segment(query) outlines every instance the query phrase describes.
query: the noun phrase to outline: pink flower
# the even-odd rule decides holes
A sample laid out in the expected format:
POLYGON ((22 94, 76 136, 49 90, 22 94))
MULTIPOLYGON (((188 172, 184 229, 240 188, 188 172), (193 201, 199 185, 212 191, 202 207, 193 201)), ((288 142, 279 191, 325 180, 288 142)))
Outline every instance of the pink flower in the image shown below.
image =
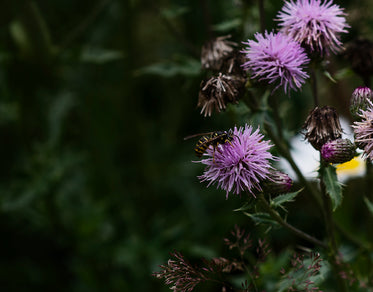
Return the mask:
POLYGON ((296 90, 302 86, 302 85, 309 76, 303 70, 303 66, 307 64, 309 60, 303 48, 298 43, 282 33, 265 32, 265 34, 257 33, 255 35, 256 41, 250 39, 246 44, 249 46, 242 52, 246 54, 247 62, 243 64, 243 68, 250 71, 252 74, 252 78, 258 78, 259 81, 266 80, 269 84, 278 83, 275 90, 282 85, 286 94, 288 88, 296 90))
POLYGON ((341 8, 330 0, 323 1, 319 0, 299 0, 295 2, 293 0, 287 1, 277 16, 280 22, 278 26, 282 27, 281 31, 308 48, 312 52, 317 52, 322 56, 330 51, 334 53, 338 52, 342 48, 342 44, 339 38, 339 33, 347 33, 348 24, 346 23, 345 14, 341 8))
POLYGON ((277 159, 268 151, 272 146, 269 141, 263 140, 264 136, 260 134, 258 128, 254 133, 251 126, 246 125, 238 129, 234 126, 233 133, 233 140, 229 143, 220 144, 215 150, 211 147, 206 150, 206 155, 210 157, 199 161, 206 165, 203 175, 199 176, 201 181, 208 181, 208 187, 212 184, 217 184, 217 187, 226 191, 227 198, 230 191, 236 194, 247 191, 254 195, 254 190, 262 191, 259 183, 263 180, 268 178, 272 168, 269 163, 270 159, 277 159))

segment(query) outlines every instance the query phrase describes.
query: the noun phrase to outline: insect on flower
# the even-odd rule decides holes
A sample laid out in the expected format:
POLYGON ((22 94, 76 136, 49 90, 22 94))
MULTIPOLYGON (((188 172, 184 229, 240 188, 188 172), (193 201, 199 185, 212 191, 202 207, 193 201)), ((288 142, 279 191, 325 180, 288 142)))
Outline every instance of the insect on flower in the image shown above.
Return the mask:
POLYGON ((202 156, 206 151, 208 147, 212 146, 215 154, 215 152, 219 144, 223 144, 228 143, 232 145, 231 142, 233 140, 233 136, 237 136, 233 134, 232 130, 227 131, 220 131, 204 133, 196 134, 185 137, 184 140, 200 136, 202 136, 197 142, 194 150, 197 157, 202 157, 202 156))

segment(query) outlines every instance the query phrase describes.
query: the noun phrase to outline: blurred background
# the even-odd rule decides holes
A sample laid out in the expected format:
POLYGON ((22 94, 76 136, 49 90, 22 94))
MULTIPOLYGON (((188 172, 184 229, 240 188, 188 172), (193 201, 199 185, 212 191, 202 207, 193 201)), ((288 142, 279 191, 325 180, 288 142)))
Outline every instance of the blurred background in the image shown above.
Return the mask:
MULTIPOLYGON (((143 0, 112 0, 78 1, 68 0, 38 1, 16 0, 0 2, 0 230, 0 289, 4 291, 170 291, 161 282, 150 275, 169 259, 169 252, 175 249, 193 257, 214 257, 226 250, 223 241, 235 224, 243 225, 255 234, 257 228, 242 214, 232 211, 242 205, 246 199, 232 196, 226 201, 224 192, 200 183, 197 177, 203 170, 202 165, 193 163, 195 139, 184 141, 183 137, 196 133, 227 129, 250 121, 250 111, 242 105, 229 107, 225 113, 213 114, 213 118, 203 118, 196 107, 200 81, 210 73, 200 70, 200 48, 210 37, 230 34, 237 43, 246 40, 259 30, 257 1, 243 0, 220 1, 196 0, 151 1, 143 0)), ((348 118, 348 98, 353 89, 360 84, 358 76, 348 70, 348 62, 340 55, 330 65, 332 73, 343 76, 337 85, 331 85, 327 78, 320 77, 329 86, 321 89, 325 104, 333 105, 348 118)), ((312 105, 308 86, 300 93, 281 97, 282 114, 287 117, 286 125, 289 136, 297 134, 312 105)), ((360 36, 369 36, 373 25, 367 14, 371 7, 368 1, 359 1, 359 7, 351 7, 350 1, 339 1, 349 14, 350 34, 345 36, 345 42, 360 36)), ((273 21, 283 1, 267 0, 265 4, 267 29, 276 28, 273 21)), ((318 219, 298 220, 314 210, 309 206, 295 214, 295 220, 311 228, 318 219)), ((294 240, 288 233, 277 232, 288 243, 294 240)), ((305 194, 299 204, 308 200, 305 194)), ((295 203, 294 212, 300 208, 295 203)))

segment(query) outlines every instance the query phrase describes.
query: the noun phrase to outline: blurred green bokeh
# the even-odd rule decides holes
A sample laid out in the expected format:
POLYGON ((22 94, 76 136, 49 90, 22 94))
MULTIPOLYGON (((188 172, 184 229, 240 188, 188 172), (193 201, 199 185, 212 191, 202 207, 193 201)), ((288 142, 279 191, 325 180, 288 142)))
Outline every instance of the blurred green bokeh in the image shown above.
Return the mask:
MULTIPOLYGON (((194 140, 183 141, 183 137, 196 133, 229 128, 242 121, 229 112, 204 119, 196 108, 200 80, 207 74, 200 70, 199 54, 201 46, 210 36, 211 31, 216 35, 232 34, 234 41, 245 40, 258 30, 258 15, 255 1, 182 1, 108 0, 86 1, 61 0, 45 1, 14 0, 0 2, 0 233, 0 291, 170 291, 151 275, 161 263, 167 262, 170 250, 177 249, 193 257, 212 257, 224 250, 223 239, 236 224, 253 227, 243 215, 231 211, 242 205, 243 200, 238 197, 225 198, 225 193, 199 183, 197 177, 202 171, 202 165, 192 163, 194 140)), ((310 109, 309 104, 296 93, 291 104, 284 98, 283 109, 289 111, 287 125, 291 132, 296 132, 310 109)), ((372 19, 362 14, 347 39, 370 33, 372 19)), ((346 97, 336 96, 345 92, 332 89, 327 99, 343 113, 347 113, 346 97)), ((283 3, 274 0, 266 2, 266 21, 269 28, 274 27, 272 20, 283 3)), ((356 77, 352 76, 343 86, 357 85, 356 77)), ((365 10, 354 6, 352 16, 365 10)), ((343 1, 346 8, 351 1, 343 1)), ((312 222, 304 225, 312 228, 312 222)))

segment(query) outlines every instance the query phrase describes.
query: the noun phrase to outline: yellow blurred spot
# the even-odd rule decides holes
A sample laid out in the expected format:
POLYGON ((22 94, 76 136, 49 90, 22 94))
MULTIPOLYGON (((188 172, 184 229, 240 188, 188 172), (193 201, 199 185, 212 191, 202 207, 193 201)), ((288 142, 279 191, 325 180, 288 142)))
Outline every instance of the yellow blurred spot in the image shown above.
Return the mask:
POLYGON ((362 160, 360 156, 358 156, 349 161, 342 164, 337 165, 337 170, 336 170, 338 175, 347 176, 352 175, 357 175, 365 171, 365 168, 366 166, 363 159, 362 160))

